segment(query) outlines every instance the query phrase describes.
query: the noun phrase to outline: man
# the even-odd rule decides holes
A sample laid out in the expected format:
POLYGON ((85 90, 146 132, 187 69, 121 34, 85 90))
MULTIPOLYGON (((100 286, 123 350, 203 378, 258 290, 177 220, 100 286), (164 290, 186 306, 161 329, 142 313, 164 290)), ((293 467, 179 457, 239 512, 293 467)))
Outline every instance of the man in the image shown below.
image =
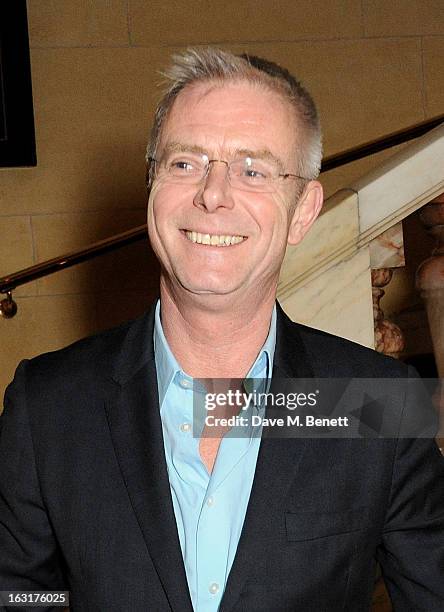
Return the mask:
MULTIPOLYGON (((277 283, 286 245, 300 242, 319 214, 323 190, 316 180, 320 165, 321 147, 318 116, 310 96, 288 72, 259 58, 238 57, 218 49, 193 50, 178 56, 168 74, 172 84, 158 108, 148 152, 149 182, 148 226, 151 243, 161 263, 160 300, 143 318, 61 350, 21 364, 6 395, 0 444, 0 590, 69 589, 71 610, 177 612, 259 612, 365 610, 370 606, 376 559, 380 562, 396 610, 444 610, 444 466, 432 439, 278 439, 249 434, 242 437, 210 436, 204 426, 199 437, 193 437, 192 378, 231 379, 406 377, 404 366, 344 340, 292 323, 275 302, 277 283)), ((415 409, 415 397, 391 397, 386 407, 396 418, 415 409)))

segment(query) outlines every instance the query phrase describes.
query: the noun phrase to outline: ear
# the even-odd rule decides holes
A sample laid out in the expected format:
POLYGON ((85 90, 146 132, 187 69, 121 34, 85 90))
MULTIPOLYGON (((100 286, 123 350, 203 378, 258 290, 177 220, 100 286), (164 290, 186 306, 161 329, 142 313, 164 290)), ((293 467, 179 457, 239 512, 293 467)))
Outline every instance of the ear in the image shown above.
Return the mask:
POLYGON ((306 186, 296 206, 291 220, 288 237, 288 244, 295 245, 302 241, 302 240, 318 216, 321 210, 323 202, 323 189, 321 183, 317 181, 310 181, 306 186))

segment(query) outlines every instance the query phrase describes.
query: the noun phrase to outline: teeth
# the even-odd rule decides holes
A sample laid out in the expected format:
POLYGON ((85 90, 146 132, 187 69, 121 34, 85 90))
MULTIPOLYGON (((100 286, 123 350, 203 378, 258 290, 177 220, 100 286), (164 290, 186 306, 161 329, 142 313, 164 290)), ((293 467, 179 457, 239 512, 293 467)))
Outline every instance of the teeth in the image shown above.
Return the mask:
POLYGON ((238 244, 244 240, 244 237, 239 235, 218 235, 202 234, 198 232, 192 231, 186 231, 185 233, 187 238, 194 243, 216 246, 228 246, 238 244))

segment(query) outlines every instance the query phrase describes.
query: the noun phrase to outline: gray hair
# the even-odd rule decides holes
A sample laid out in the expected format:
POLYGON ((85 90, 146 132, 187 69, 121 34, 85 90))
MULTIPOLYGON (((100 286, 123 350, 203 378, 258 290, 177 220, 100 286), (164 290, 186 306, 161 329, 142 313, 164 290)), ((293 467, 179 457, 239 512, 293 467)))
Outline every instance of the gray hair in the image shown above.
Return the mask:
MULTIPOLYGON (((150 158, 155 158, 163 126, 169 111, 180 92, 186 87, 197 82, 214 81, 246 81, 264 86, 278 93, 291 104, 301 125, 304 137, 298 153, 297 173, 308 180, 316 178, 319 174, 322 155, 322 140, 319 119, 316 107, 311 96, 296 78, 286 69, 273 62, 249 54, 235 55, 230 52, 212 47, 189 49, 172 57, 172 64, 163 74, 167 80, 168 86, 157 107, 147 149, 147 163, 150 158)), ((152 169, 149 170, 148 185, 152 179, 152 169)))

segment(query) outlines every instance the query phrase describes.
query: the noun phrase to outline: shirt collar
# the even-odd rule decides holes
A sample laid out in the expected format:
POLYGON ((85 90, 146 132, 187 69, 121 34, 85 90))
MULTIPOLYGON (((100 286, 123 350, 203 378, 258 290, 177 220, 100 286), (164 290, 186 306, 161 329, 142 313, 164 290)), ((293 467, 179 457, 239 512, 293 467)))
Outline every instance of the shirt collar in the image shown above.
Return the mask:
MULTIPOLYGON (((159 404, 161 407, 169 386, 177 373, 178 372, 185 375, 173 354, 164 335, 160 315, 160 299, 156 303, 154 330, 153 336, 155 357, 159 395, 159 404)), ((247 374, 247 378, 271 378, 276 341, 276 303, 273 308, 269 331, 265 342, 254 363, 247 374)))

